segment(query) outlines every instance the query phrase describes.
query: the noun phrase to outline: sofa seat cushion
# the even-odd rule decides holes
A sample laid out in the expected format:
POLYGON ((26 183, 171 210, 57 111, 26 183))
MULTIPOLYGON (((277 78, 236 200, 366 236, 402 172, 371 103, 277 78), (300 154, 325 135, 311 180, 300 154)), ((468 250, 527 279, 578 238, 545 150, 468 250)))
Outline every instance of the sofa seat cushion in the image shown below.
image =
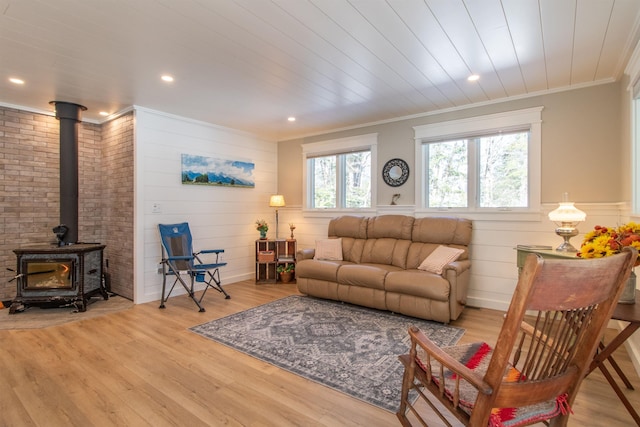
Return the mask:
POLYGON ((450 283, 440 275, 435 274, 415 269, 405 270, 391 272, 386 276, 385 283, 385 291, 414 296, 440 301, 448 301, 450 293, 450 283))
POLYGON ((347 261, 314 260, 310 259, 300 260, 296 265, 296 276, 299 277, 311 278, 323 281, 337 282, 337 272, 340 267, 351 263, 347 261))
POLYGON ((397 267, 387 265, 369 264, 349 264, 340 267, 337 274, 337 280, 340 285, 349 285, 384 290, 385 278, 390 271, 397 271, 401 270, 397 267))

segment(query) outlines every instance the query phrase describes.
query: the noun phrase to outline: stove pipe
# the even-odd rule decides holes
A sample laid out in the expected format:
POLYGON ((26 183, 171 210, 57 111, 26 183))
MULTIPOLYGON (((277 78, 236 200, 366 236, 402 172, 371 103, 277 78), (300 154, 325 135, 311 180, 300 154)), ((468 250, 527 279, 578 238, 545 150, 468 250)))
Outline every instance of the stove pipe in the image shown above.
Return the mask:
POLYGON ((56 117, 59 121, 60 125, 59 137, 60 141, 60 225, 53 230, 58 236, 60 246, 77 243, 78 237, 78 124, 81 120, 79 112, 86 111, 87 107, 72 103, 55 101, 49 103, 55 106, 56 117), (60 233, 54 230, 66 227, 66 232, 60 233))

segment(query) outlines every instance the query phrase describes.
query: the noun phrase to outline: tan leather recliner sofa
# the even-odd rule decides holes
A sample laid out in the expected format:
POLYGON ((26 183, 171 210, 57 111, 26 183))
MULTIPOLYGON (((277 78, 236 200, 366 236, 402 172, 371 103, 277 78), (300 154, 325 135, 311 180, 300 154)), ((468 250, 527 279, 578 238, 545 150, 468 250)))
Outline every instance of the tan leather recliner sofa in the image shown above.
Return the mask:
MULTIPOLYGON (((341 239, 342 259, 314 259, 316 249, 302 249, 297 253, 296 278, 299 291, 304 294, 400 313, 415 317, 447 323, 458 318, 465 306, 471 266, 468 249, 471 240, 472 222, 466 219, 443 217, 416 218, 402 215, 384 215, 374 217, 344 216, 332 219, 328 227, 328 239, 341 239), (439 274, 417 268, 440 246, 446 247, 437 251, 453 251, 453 247, 462 250, 457 260, 447 263, 439 274)), ((322 243, 337 243, 327 240, 322 243)))

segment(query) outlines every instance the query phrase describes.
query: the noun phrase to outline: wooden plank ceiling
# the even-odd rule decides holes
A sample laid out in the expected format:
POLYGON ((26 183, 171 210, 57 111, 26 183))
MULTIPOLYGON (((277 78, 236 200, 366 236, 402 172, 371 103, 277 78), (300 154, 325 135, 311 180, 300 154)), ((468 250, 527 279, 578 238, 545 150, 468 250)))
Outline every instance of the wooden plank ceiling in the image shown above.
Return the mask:
POLYGON ((47 111, 51 100, 75 102, 89 107, 82 117, 101 122, 100 111, 111 113, 136 105, 254 133, 268 139, 280 140, 361 124, 547 92, 619 80, 639 36, 640 0, 133 0, 0 0, 0 104, 47 111), (159 77, 166 73, 175 77, 174 83, 166 84, 159 77), (14 76, 26 82, 16 86, 7 80, 14 76), (471 73, 481 76, 477 82, 466 81, 471 73), (288 116, 296 116, 296 122, 287 122, 288 116))

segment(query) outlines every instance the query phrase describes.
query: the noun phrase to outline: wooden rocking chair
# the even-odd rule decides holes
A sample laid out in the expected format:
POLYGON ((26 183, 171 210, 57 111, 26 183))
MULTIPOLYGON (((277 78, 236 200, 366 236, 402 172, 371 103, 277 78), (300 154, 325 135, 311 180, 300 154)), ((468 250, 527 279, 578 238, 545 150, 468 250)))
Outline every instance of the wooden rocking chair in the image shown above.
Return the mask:
POLYGON ((598 345, 638 255, 636 249, 626 248, 621 254, 604 258, 579 260, 543 259, 533 254, 528 257, 520 277, 495 347, 482 343, 440 348, 416 328, 410 328, 411 344, 410 354, 399 357, 405 367, 400 408, 396 414, 404 426, 410 426, 412 419, 427 427, 423 410, 431 408, 447 426, 452 425, 438 409, 444 407, 466 426, 521 426, 551 420, 547 425, 565 426, 582 380, 586 375, 598 345))

